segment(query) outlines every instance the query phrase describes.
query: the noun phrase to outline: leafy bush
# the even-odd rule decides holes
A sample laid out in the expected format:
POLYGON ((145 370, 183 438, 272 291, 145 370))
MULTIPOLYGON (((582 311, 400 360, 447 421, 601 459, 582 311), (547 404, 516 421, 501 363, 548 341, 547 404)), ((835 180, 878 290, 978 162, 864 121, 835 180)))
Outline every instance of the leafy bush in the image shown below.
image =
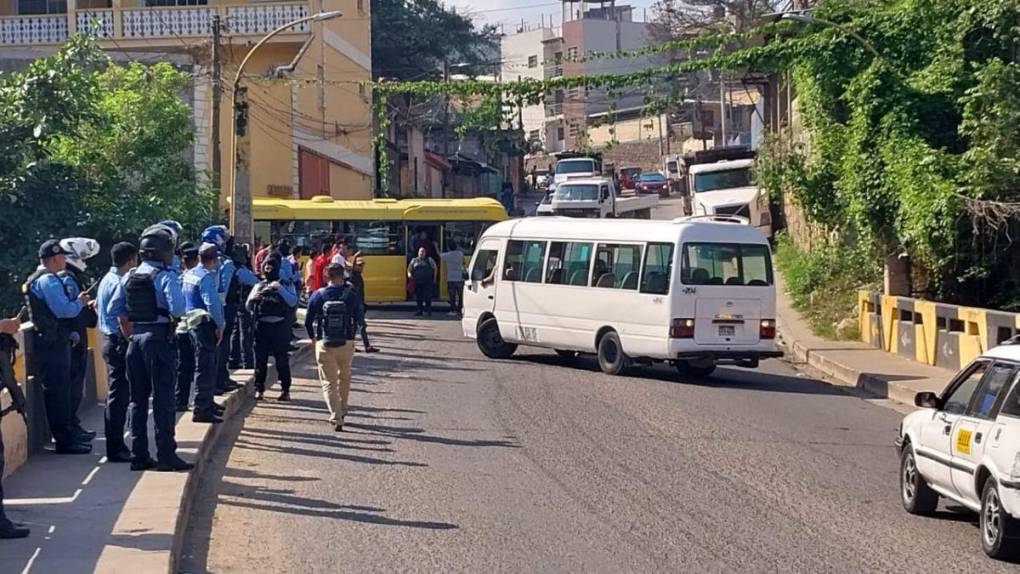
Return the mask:
POLYGON ((864 288, 874 288, 880 283, 881 273, 870 250, 859 245, 850 245, 839 243, 828 243, 818 246, 813 245, 809 251, 799 249, 786 234, 779 234, 776 241, 775 264, 782 274, 788 292, 795 308, 806 317, 815 333, 830 338, 856 338, 856 322, 857 290, 864 288), (845 320, 852 320, 852 328, 842 331, 836 328, 845 320))

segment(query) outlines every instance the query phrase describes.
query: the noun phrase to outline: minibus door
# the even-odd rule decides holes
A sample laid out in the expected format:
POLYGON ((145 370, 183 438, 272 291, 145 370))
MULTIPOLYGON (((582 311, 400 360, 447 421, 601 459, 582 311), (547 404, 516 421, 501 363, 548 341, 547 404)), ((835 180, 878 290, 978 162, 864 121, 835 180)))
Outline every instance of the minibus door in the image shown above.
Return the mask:
POLYGON ((495 304, 495 294, 498 282, 497 263, 501 241, 497 239, 483 239, 479 244, 469 270, 469 277, 465 285, 464 298, 464 318, 476 320, 483 313, 493 311, 495 304))

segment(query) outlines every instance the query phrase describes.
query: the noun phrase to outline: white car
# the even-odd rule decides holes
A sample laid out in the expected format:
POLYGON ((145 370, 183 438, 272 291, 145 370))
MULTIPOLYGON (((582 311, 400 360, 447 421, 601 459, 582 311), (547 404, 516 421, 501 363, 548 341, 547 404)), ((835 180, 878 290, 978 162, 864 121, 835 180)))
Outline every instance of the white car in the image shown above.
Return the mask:
POLYGON ((929 392, 918 393, 914 401, 921 409, 904 417, 897 442, 900 453, 900 494, 905 509, 912 514, 931 515, 942 496, 979 514, 981 540, 984 551, 993 558, 1008 559, 1020 555, 1020 344, 1005 344, 990 350, 962 370, 940 395, 929 392))

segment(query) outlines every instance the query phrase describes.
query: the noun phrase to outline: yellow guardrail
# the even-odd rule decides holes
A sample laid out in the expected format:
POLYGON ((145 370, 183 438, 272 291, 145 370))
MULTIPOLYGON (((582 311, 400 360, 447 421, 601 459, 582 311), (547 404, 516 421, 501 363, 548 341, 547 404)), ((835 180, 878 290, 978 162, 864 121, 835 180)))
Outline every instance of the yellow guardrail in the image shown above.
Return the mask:
POLYGON ((920 362, 953 370, 959 369, 987 350, 1015 336, 1020 330, 1020 314, 980 308, 960 306, 904 297, 886 296, 870 291, 858 291, 859 324, 862 341, 874 347, 920 362))

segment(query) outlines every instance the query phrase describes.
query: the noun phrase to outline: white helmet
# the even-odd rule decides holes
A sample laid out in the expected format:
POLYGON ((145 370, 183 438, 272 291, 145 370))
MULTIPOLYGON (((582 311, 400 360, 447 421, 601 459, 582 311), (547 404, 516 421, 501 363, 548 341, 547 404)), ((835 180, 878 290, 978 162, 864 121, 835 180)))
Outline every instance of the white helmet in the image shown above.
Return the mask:
POLYGON ((80 271, 84 271, 86 268, 85 260, 89 259, 98 254, 100 250, 100 246, 98 241, 94 239, 76 237, 78 238, 67 238, 59 240, 60 246, 70 254, 66 256, 67 263, 80 271))

